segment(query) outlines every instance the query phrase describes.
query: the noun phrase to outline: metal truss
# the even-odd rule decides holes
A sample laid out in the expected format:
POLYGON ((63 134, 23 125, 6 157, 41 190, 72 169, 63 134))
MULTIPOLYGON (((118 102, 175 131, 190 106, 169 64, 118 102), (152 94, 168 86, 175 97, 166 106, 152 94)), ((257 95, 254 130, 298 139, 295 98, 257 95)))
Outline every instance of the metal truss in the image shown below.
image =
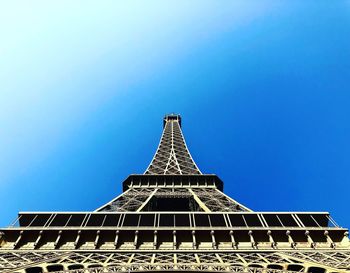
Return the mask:
POLYGON ((252 211, 247 208, 236 201, 230 198, 222 192, 216 189, 208 188, 204 189, 200 188, 193 188, 192 191, 198 197, 208 210, 213 212, 218 211, 252 211))
POLYGON ((164 119, 164 127, 161 139, 153 159, 143 175, 130 175, 123 183, 123 193, 104 205, 92 212, 21 212, 14 223, 8 227, 0 230, 0 273, 34 273, 57 272, 86 273, 166 271, 229 272, 268 273, 297 272, 320 273, 350 272, 350 242, 348 236, 348 230, 337 225, 327 212, 254 212, 223 193, 223 182, 215 175, 202 174, 193 160, 187 148, 181 128, 181 119, 179 115, 167 115, 164 119))
POLYGON ((62 260, 62 257, 67 256, 67 253, 57 252, 5 252, 0 252, 0 272, 12 269, 22 268, 27 267, 31 265, 55 262, 58 260, 62 260))
POLYGON ((286 255, 295 258, 299 260, 303 260, 307 261, 321 264, 336 268, 342 268, 350 270, 350 252, 313 252, 309 251, 307 252, 287 252, 286 255))
POLYGON ((143 205, 146 200, 148 200, 152 193, 156 191, 156 189, 138 188, 131 188, 125 192, 124 193, 102 207, 96 210, 97 211, 102 211, 106 212, 111 211, 138 211, 139 208, 143 205))
POLYGON ((176 115, 171 115, 164 118, 164 127, 161 139, 157 150, 150 164, 144 174, 161 174, 165 175, 170 174, 176 174, 180 175, 187 174, 202 174, 192 158, 184 139, 180 125, 181 121, 180 116, 176 115))
POLYGON ((201 207, 203 211, 211 212, 212 211, 250 211, 249 209, 229 197, 217 189, 213 188, 197 188, 193 187, 188 189, 184 188, 136 188, 132 187, 121 195, 95 211, 107 212, 110 211, 140 211, 147 206, 147 203, 151 202, 151 197, 160 198, 173 198, 180 197, 193 198, 199 207, 201 207))
POLYGON ((19 253, 12 252, 4 254, 0 254, 1 265, 0 272, 4 273, 24 270, 30 268, 42 268, 42 272, 132 272, 172 270, 172 271, 231 272, 304 272, 308 269, 312 269, 326 270, 329 272, 349 272, 350 268, 349 260, 350 252, 331 252, 327 253, 319 252, 312 253, 313 256, 328 257, 321 259, 312 259, 308 258, 310 252, 299 252, 293 253, 275 252, 266 252, 256 253, 252 252, 220 253, 186 252, 188 253, 132 253, 100 252, 96 253, 90 252, 86 252, 64 253, 58 256, 55 252, 41 253, 19 253), (329 258, 331 262, 324 261, 329 258))
POLYGON ((161 271, 159 272, 168 271, 174 271, 197 272, 220 272, 253 273, 264 273, 262 272, 271 273, 277 273, 300 272, 296 271, 273 269, 266 268, 268 269, 254 267, 236 266, 229 266, 206 264, 195 265, 179 264, 177 265, 171 264, 153 265, 133 264, 134 265, 118 266, 102 267, 83 269, 70 270, 60 271, 55 272, 80 273, 97 273, 130 272, 146 272, 161 271))

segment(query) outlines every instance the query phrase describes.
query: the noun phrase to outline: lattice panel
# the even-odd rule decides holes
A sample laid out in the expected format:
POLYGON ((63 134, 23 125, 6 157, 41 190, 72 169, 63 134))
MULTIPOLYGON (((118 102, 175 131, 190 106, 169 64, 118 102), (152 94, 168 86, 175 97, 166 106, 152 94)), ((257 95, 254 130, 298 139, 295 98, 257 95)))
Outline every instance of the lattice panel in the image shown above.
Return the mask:
POLYGON ((153 195, 156 197, 168 198, 179 197, 191 197, 192 195, 189 191, 188 189, 178 188, 174 189, 168 188, 159 188, 155 194, 153 195))
POLYGON ((144 188, 130 188, 129 190, 125 192, 120 196, 106 205, 102 208, 96 211, 122 211, 120 212, 127 211, 137 211, 137 210, 147 199, 150 195, 154 189, 144 188))
POLYGON ((205 264, 216 263, 220 263, 220 260, 219 260, 217 255, 214 253, 201 253, 197 254, 198 256, 199 262, 205 264))
POLYGON ((0 251, 0 270, 3 270, 9 268, 15 268, 20 267, 27 266, 31 264, 41 262, 50 261, 58 259, 63 256, 67 255, 66 253, 52 252, 33 252, 17 253, 13 252, 1 253, 0 251))
POLYGON ((152 262, 152 258, 153 254, 151 253, 136 253, 133 257, 131 261, 133 263, 140 263, 140 264, 144 263, 148 264, 146 263, 150 263, 152 262))
POLYGON ((197 261, 195 256, 191 253, 177 253, 177 262, 180 263, 184 264, 189 263, 196 263, 197 261))
POLYGON ((178 120, 167 120, 164 128, 160 143, 157 150, 155 155, 150 165, 145 172, 145 174, 179 174, 177 175, 186 174, 202 174, 198 168, 192 158, 185 143, 184 139, 178 120))
POLYGON ((243 211, 250 211, 244 207, 237 202, 231 199, 223 193, 222 192, 215 189, 208 188, 202 189, 196 188, 192 189, 199 198, 206 206, 211 211, 238 211, 236 212, 243 211))
POLYGON ((6 272, 5 268, 14 270, 40 266, 42 266, 44 273, 47 266, 60 264, 65 266, 72 265, 79 265, 84 266, 84 269, 70 270, 67 272, 126 272, 172 270, 178 270, 226 272, 257 272, 282 272, 281 268, 284 268, 283 272, 292 272, 294 271, 287 269, 289 264, 298 265, 302 268, 307 268, 319 264, 321 269, 323 265, 340 269, 336 272, 345 272, 348 266, 349 253, 331 252, 327 253, 315 252, 314 253, 308 252, 303 253, 299 252, 292 253, 296 260, 286 258, 286 254, 282 252, 278 253, 248 253, 244 252, 236 253, 205 253, 201 252, 181 253, 120 253, 110 252, 96 253, 82 252, 68 254, 70 257, 59 258, 55 253, 9 253, 0 255, 1 266, 0 270, 6 272), (269 267, 273 264, 274 268, 269 267), (91 266, 95 268, 88 268, 91 266))
POLYGON ((294 273, 299 271, 284 270, 267 268, 268 269, 254 267, 244 266, 234 266, 212 265, 192 265, 182 264, 174 265, 176 264, 148 265, 141 264, 143 265, 131 264, 133 265, 115 266, 111 266, 96 268, 80 269, 63 271, 69 273, 103 273, 126 272, 145 272, 156 271, 160 272, 171 271, 177 271, 200 272, 219 272, 250 273, 294 273))
POLYGON ((350 270, 350 252, 288 252, 287 255, 293 257, 304 260, 321 264, 326 265, 337 268, 342 268, 350 270))

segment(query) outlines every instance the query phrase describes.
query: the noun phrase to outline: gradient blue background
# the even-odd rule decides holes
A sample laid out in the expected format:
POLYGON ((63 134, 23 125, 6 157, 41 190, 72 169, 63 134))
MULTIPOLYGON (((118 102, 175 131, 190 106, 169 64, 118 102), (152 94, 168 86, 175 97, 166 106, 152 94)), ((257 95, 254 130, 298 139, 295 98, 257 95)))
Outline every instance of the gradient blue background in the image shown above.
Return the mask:
POLYGON ((253 210, 270 211, 330 211, 340 225, 350 227, 349 203, 350 183, 350 1, 206 1, 39 1, 23 2, 9 1, 0 3, 0 190, 1 194, 0 225, 5 226, 15 218, 18 211, 91 211, 121 193, 121 182, 131 173, 142 173, 152 158, 158 144, 162 128, 162 116, 169 112, 181 113, 183 120, 183 130, 191 153, 203 173, 217 173, 225 182, 225 192, 253 210))

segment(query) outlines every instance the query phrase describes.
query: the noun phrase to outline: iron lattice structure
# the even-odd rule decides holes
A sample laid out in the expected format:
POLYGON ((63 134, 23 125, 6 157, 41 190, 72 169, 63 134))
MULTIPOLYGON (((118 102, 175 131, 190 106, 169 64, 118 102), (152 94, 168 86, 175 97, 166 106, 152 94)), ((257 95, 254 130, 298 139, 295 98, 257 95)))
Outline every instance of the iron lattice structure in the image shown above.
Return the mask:
POLYGON ((141 175, 130 175, 123 183, 123 193, 104 205, 92 212, 21 212, 11 225, 0 230, 0 272, 36 273, 41 272, 135 272, 158 271, 238 272, 272 272, 350 272, 350 247, 347 229, 338 226, 327 212, 254 212, 223 193, 223 182, 215 175, 202 174, 190 154, 182 133, 180 115, 167 115, 164 119, 164 128, 158 149, 146 171, 141 175))

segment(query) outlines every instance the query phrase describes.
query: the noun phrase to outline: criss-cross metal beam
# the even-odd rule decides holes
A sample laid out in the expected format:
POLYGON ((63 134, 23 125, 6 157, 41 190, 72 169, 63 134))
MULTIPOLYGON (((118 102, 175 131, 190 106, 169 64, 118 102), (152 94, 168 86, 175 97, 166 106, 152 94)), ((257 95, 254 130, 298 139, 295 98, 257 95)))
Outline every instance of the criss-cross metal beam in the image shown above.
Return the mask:
POLYGON ((195 163, 187 147, 181 128, 181 117, 178 115, 167 115, 164 119, 164 127, 160 142, 156 152, 150 164, 146 170, 144 174, 157 174, 161 175, 174 174, 182 175, 187 174, 201 174, 201 172, 195 163))

